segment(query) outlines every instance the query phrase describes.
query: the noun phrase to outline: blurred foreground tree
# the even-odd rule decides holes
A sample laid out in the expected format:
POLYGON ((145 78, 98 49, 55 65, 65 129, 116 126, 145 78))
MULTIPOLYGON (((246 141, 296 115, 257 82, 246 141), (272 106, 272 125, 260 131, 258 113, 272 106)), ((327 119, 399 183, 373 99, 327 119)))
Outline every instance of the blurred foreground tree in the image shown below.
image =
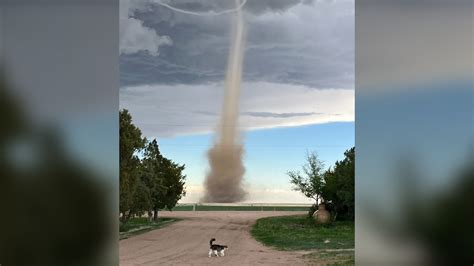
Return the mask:
POLYGON ((33 123, 33 118, 14 92, 14 87, 4 79, 2 65, 0 65, 0 110, 2 114, 0 118, 1 129, 0 134, 0 208, 2 215, 0 222, 0 265, 104 265, 103 252, 111 240, 115 241, 116 229, 114 219, 110 219, 111 208, 110 200, 112 195, 109 188, 111 184, 104 181, 105 177, 83 162, 71 151, 62 131, 53 123, 33 123))
POLYGON ((474 228, 471 223, 474 216, 474 208, 470 205, 474 200, 474 146, 468 147, 468 152, 456 169, 443 178, 449 182, 437 189, 426 190, 425 182, 433 177, 426 174, 417 162, 417 158, 411 154, 401 154, 397 163, 403 167, 398 167, 399 171, 394 187, 397 194, 392 209, 387 211, 384 204, 359 196, 362 203, 364 214, 369 217, 368 222, 382 232, 385 237, 398 240, 403 244, 415 240, 425 253, 422 262, 426 265, 470 265, 474 260, 474 228))

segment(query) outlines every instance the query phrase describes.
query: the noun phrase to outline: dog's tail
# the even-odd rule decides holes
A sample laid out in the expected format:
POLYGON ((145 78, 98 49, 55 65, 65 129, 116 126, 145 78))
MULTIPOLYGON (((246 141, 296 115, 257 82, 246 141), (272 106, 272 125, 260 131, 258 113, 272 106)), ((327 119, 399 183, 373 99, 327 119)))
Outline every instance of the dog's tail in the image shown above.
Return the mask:
POLYGON ((213 238, 212 238, 209 243, 210 243, 210 246, 212 246, 213 242, 217 239, 213 238))

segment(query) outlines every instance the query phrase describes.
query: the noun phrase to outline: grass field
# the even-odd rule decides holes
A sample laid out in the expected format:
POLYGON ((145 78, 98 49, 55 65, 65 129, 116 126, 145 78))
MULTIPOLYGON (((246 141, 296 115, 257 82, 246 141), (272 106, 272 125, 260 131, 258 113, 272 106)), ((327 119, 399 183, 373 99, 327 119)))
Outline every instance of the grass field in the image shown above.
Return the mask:
POLYGON ((317 262, 318 264, 335 265, 355 265, 355 260, 354 256, 355 256, 354 250, 322 250, 317 252, 313 252, 304 256, 308 260, 313 262, 317 262))
POLYGON ((128 238, 134 235, 140 234, 146 232, 162 227, 171 223, 180 220, 176 218, 168 218, 161 218, 156 222, 151 222, 146 218, 134 218, 129 220, 127 224, 121 224, 119 229, 120 233, 120 240, 128 238))
POLYGON ((316 262, 328 262, 328 264, 353 264, 354 258, 354 222, 336 222, 326 226, 316 225, 312 219, 305 216, 287 216, 283 217, 273 217, 258 219, 251 232, 256 239, 266 245, 274 247, 281 250, 310 250, 315 251, 304 256, 316 262))
MULTIPOLYGON (((195 211, 308 211, 309 207, 303 206, 230 206, 208 205, 196 205, 195 211)), ((172 211, 193 211, 193 206, 189 205, 183 205, 177 206, 172 211)))

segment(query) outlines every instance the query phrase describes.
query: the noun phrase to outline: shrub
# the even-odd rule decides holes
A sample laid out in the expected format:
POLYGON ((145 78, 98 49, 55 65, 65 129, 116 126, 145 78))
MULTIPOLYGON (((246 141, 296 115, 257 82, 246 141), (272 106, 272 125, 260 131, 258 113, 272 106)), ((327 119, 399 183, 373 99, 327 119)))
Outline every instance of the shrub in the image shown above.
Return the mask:
POLYGON ((308 217, 312 218, 311 217, 313 216, 314 212, 316 212, 318 210, 318 206, 317 204, 313 204, 309 209, 308 213, 308 217))

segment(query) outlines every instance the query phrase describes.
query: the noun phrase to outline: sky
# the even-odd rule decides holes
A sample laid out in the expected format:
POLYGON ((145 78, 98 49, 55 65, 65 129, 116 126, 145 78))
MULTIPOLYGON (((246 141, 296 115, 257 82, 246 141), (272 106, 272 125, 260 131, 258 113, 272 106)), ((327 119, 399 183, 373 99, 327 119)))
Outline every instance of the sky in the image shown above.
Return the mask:
MULTIPOLYGON (((308 203, 307 199, 292 189, 286 171, 301 169, 307 152, 316 151, 327 167, 342 159, 344 151, 354 145, 354 1, 303 1, 248 0, 243 8, 247 30, 241 91, 239 126, 241 141, 244 145, 245 187, 249 193, 246 202, 308 203)), ((120 106, 130 111, 134 122, 148 139, 156 138, 164 156, 186 165, 187 195, 180 202, 197 202, 202 195, 202 183, 208 169, 206 154, 214 140, 214 131, 218 124, 224 89, 224 82, 230 39, 232 13, 216 14, 234 8, 234 1, 204 1, 126 0, 120 2, 120 106), (176 8, 201 14, 200 16, 181 13, 166 7, 163 3, 176 8)))

